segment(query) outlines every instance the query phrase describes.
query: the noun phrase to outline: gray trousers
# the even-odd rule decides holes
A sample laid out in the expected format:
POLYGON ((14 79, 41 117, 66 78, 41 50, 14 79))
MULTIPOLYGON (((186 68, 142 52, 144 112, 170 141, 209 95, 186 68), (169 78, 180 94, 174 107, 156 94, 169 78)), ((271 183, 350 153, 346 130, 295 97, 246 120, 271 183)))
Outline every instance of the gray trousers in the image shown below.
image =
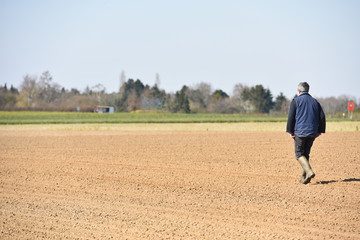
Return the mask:
POLYGON ((295 136, 294 143, 295 141, 295 151, 296 159, 301 158, 299 157, 304 156, 309 160, 309 156, 311 149, 312 146, 315 139, 314 137, 301 137, 295 136))

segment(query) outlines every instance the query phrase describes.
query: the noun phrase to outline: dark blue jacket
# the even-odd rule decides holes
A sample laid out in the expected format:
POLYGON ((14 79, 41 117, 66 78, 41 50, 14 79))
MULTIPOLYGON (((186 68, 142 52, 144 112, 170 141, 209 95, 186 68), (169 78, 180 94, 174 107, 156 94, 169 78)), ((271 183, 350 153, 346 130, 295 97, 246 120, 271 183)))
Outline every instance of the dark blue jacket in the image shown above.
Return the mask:
POLYGON ((288 117, 287 128, 287 132, 295 135, 301 137, 316 137, 320 133, 325 133, 326 123, 325 115, 320 105, 316 99, 306 92, 293 99, 291 103, 288 117))

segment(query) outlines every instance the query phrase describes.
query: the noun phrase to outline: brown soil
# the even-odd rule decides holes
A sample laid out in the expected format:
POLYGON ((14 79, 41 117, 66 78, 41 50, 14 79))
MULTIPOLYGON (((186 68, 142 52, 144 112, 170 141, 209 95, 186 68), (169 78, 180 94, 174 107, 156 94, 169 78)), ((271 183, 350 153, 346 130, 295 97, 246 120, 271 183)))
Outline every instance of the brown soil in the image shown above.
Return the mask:
POLYGON ((293 142, 286 133, 274 132, 185 132, 165 131, 161 132, 81 131, 12 131, 0 132, 0 239, 216 239, 360 239, 360 132, 327 133, 315 141, 311 156, 311 163, 316 176, 309 185, 298 184, 300 168, 294 157, 293 142))

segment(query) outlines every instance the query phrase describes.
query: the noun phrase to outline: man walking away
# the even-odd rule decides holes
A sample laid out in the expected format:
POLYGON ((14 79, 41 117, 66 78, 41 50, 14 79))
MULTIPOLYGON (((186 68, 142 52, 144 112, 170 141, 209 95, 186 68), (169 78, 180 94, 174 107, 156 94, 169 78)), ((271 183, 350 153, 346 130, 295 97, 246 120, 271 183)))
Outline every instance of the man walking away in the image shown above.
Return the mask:
POLYGON ((287 131, 294 140, 295 144, 295 153, 297 161, 301 164, 301 177, 299 183, 308 184, 315 175, 309 163, 309 156, 311 148, 315 139, 323 133, 325 133, 326 123, 325 115, 320 104, 309 93, 309 84, 306 82, 300 82, 297 88, 298 96, 292 100, 290 107, 287 124, 287 131))

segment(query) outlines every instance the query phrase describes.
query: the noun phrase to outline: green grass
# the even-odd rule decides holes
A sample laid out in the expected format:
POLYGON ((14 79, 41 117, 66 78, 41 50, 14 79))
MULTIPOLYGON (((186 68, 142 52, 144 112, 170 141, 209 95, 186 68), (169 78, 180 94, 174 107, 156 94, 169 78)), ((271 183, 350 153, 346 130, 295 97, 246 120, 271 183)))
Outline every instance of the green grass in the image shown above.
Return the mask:
POLYGON ((219 123, 252 122, 286 122, 286 116, 256 115, 252 114, 247 115, 241 114, 202 114, 158 113, 125 113, 103 114, 89 113, 67 112, 8 112, 2 111, 0 114, 0 124, 3 125, 26 124, 73 124, 96 123, 219 123))
MULTIPOLYGON (((46 112, 24 111, 13 111, 9 112, 5 111, 0 111, 0 125, 10 125, 33 124, 107 124, 130 123, 229 123, 252 122, 287 122, 287 117, 284 113, 283 115, 265 114, 192 114, 170 113, 125 113, 103 114, 92 113, 88 112, 84 113, 80 112, 46 112)), ((327 116, 327 121, 351 121, 347 119, 337 118, 331 116, 327 116)), ((358 121, 358 119, 354 119, 353 120, 358 121)))

